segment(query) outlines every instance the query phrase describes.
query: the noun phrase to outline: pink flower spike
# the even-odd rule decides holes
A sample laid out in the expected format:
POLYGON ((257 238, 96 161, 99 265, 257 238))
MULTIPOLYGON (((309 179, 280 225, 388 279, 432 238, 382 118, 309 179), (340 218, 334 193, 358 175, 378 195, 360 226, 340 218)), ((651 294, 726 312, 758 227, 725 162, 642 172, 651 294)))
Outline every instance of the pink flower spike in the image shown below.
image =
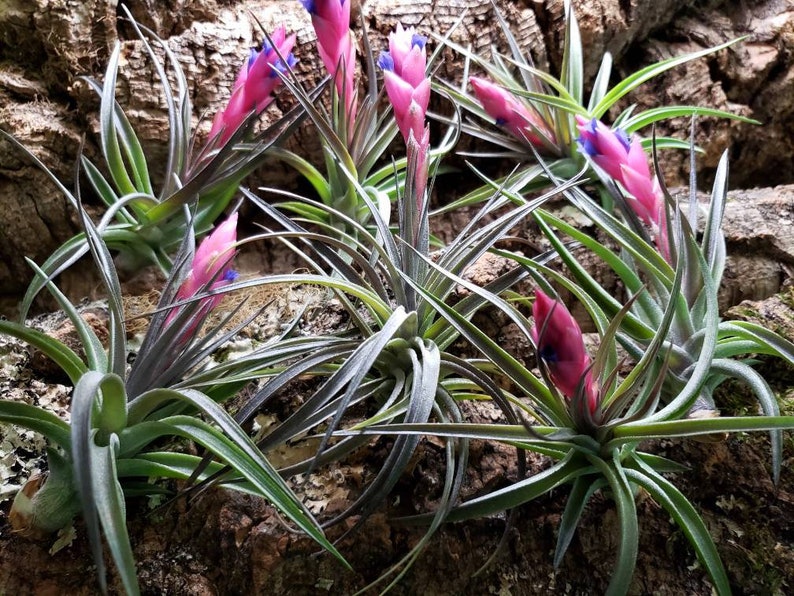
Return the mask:
POLYGON ((669 235, 667 225, 667 216, 664 204, 661 204, 658 216, 658 224, 656 227, 656 231, 654 240, 659 251, 665 260, 669 263, 674 265, 670 245, 669 235))
POLYGON ((641 176, 650 180, 653 178, 649 166, 648 156, 642 146, 642 142, 635 136, 630 139, 630 145, 626 161, 626 166, 641 176))
POLYGON ((389 34, 389 54, 393 62, 396 73, 413 87, 417 87, 426 77, 426 64, 427 60, 425 50, 426 38, 416 33, 415 27, 404 29, 402 25, 398 23, 394 32, 389 34))
POLYGON ((505 128, 515 137, 537 147, 543 147, 543 141, 533 130, 542 131, 543 135, 552 140, 553 135, 539 116, 531 112, 527 106, 512 94, 500 86, 482 77, 471 76, 469 80, 479 101, 488 115, 494 118, 496 124, 505 128))
POLYGON ((627 162, 630 145, 627 135, 620 129, 612 129, 595 119, 589 121, 580 116, 576 116, 578 127, 581 134, 577 140, 583 152, 592 158, 595 163, 614 179, 622 182, 621 166, 627 162))
POLYGON ((630 200, 629 203, 637 216, 645 223, 649 225, 658 225, 658 219, 659 207, 662 200, 658 183, 655 178, 651 179, 632 169, 625 165, 621 167, 622 178, 621 182, 628 192, 633 196, 635 200, 630 200))
POLYGON ((300 0, 305 9, 310 13, 317 40, 318 49, 325 68, 334 78, 335 88, 340 95, 344 95, 346 112, 350 115, 351 121, 354 117, 353 106, 355 83, 355 49, 351 39, 350 22, 350 8, 351 0, 300 0))
POLYGON ((540 290, 536 288, 536 297, 533 307, 533 317, 536 323, 531 332, 532 339, 536 345, 537 353, 548 369, 551 380, 563 395, 569 399, 575 395, 580 384, 584 387, 591 413, 595 413, 598 403, 598 391, 590 370, 590 359, 585 348, 581 331, 577 323, 563 304, 551 298, 540 290))
POLYGON ((428 177, 429 165, 429 155, 428 157, 430 134, 429 127, 425 127, 422 133, 422 136, 418 138, 414 136, 413 129, 409 134, 409 138, 407 142, 407 150, 409 162, 413 153, 416 152, 417 165, 414 178, 414 189, 417 211, 421 212, 424 205, 428 177))
POLYGON ((577 140, 582 152, 587 155, 614 180, 620 183, 631 196, 628 203, 638 218, 647 225, 651 226, 657 248, 667 261, 671 263, 671 253, 667 229, 664 199, 657 177, 651 173, 647 156, 641 145, 641 141, 636 136, 629 139, 625 132, 618 128, 612 129, 595 119, 589 120, 577 115, 576 119, 581 135, 577 140))
MULTIPOLYGON (((238 218, 238 214, 235 212, 202 241, 195 252, 190 273, 180 288, 177 294, 177 300, 184 300, 196 295, 205 286, 212 282, 212 288, 221 287, 230 281, 228 277, 233 278, 234 274, 229 262, 233 255, 237 239, 236 231, 238 218)), ((211 299, 216 300, 218 296, 211 299)))
MULTIPOLYGON (((178 302, 187 300, 206 290, 216 290, 229 284, 237 278, 237 273, 231 266, 231 260, 233 256, 237 239, 236 233, 238 214, 235 212, 203 240, 194 254, 191 269, 174 298, 178 302)), ((191 318, 191 324, 182 331, 179 341, 185 343, 202 319, 224 298, 219 294, 201 299, 199 308, 191 318)), ((183 307, 177 307, 170 311, 164 323, 166 327, 175 319, 183 307)))
POLYGON ((261 113, 273 100, 273 92, 281 83, 278 72, 295 65, 296 61, 291 52, 296 39, 295 33, 287 37, 284 25, 276 28, 271 37, 274 45, 265 42, 261 50, 251 49, 249 57, 237 76, 229 102, 224 110, 216 114, 210 133, 211 139, 220 134, 219 144, 224 144, 251 112, 261 113), (279 54, 285 59, 286 65, 280 60, 279 54))
POLYGON ((430 97, 430 82, 425 73, 426 65, 425 38, 417 34, 414 28, 404 29, 399 23, 396 30, 389 35, 389 51, 381 54, 378 63, 384 72, 384 84, 399 128, 407 145, 411 133, 419 143, 425 134, 425 119, 430 97))

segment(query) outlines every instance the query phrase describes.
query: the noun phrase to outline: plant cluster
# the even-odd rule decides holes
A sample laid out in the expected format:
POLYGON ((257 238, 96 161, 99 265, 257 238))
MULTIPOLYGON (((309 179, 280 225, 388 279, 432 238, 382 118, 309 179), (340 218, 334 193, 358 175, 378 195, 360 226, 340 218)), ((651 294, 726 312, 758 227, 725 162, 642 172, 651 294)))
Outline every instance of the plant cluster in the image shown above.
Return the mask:
POLYGON ((244 62, 225 108, 215 115, 209 137, 202 141, 192 129, 185 77, 167 43, 132 21, 165 92, 169 118, 169 156, 161 188, 154 190, 146 156, 115 94, 119 47, 112 52, 103 82, 90 81, 100 97, 100 141, 104 164, 79 156, 79 171, 106 208, 98 223, 85 214, 79 180, 73 192, 54 179, 81 218, 84 229, 40 266, 22 303, 22 321, 0 321, 0 332, 23 340, 55 361, 73 384, 70 422, 29 404, 0 399, 0 422, 22 425, 49 438, 49 477, 29 501, 15 503, 30 524, 52 532, 82 515, 104 589, 103 535, 126 592, 139 593, 124 504, 132 496, 176 493, 216 485, 265 497, 288 520, 344 562, 323 528, 357 515, 352 531, 384 502, 413 459, 422 434, 439 437, 444 446, 446 473, 437 508, 412 520, 429 523, 424 539, 378 581, 396 583, 442 523, 508 511, 562 485, 570 485, 554 560, 563 558, 590 498, 600 491, 614 501, 621 529, 609 593, 628 591, 638 550, 637 492, 641 489, 662 506, 686 535, 720 595, 731 590, 716 547, 696 509, 668 476, 684 466, 645 450, 651 439, 765 430, 771 433, 773 476, 780 476, 783 431, 794 428, 794 417, 781 416, 775 394, 753 367, 753 354, 768 354, 794 365, 794 344, 760 325, 720 320, 716 296, 726 260, 722 221, 728 186, 728 163, 723 155, 709 203, 699 204, 694 183, 686 207, 671 197, 655 159, 657 150, 694 146, 677 139, 641 139, 636 132, 663 118, 703 115, 737 118, 729 113, 688 106, 661 107, 636 114, 629 107, 608 125, 604 119, 627 93, 663 71, 730 45, 654 63, 610 88, 611 58, 605 54, 587 102, 577 21, 568 3, 563 64, 558 78, 533 66, 498 13, 511 55, 480 56, 452 42, 452 32, 434 38, 438 49, 428 56, 428 36, 397 24, 377 58, 365 29, 358 41, 350 27, 350 0, 301 0, 313 23, 327 77, 316 89, 306 90, 293 72, 295 36, 278 26, 244 62), (258 313, 241 317, 243 299, 215 323, 209 314, 251 288, 285 284, 318 286, 342 309, 349 324, 340 329, 307 333, 300 314, 283 332, 235 359, 209 364, 213 354, 255 319, 258 313), (479 173, 483 186, 437 211, 472 208, 470 221, 454 239, 432 251, 430 196, 443 156, 453 150, 461 133, 474 136, 493 147, 470 158, 509 157, 518 162, 511 174, 494 181, 479 173), (332 519, 318 520, 301 503, 299 487, 286 481, 367 448, 375 435, 392 441, 389 453, 355 501, 332 519), (515 448, 520 477, 511 485, 467 501, 461 499, 470 439, 504 442, 515 448), (52 280, 86 253, 90 254, 106 290, 109 338, 106 345, 52 280), (130 346, 118 268, 156 263, 168 276, 140 346, 130 346), (299 272, 245 276, 233 269, 234 254, 245 243, 280 242, 304 264, 299 272), (23 322, 35 297, 46 288, 77 330, 79 351, 34 329, 23 322), (285 189, 263 188, 259 195, 240 185, 267 159, 287 162, 309 181, 316 195, 304 197, 285 189), (508 351, 472 321, 483 309, 495 310, 517 327, 535 351, 532 359, 508 351), (712 393, 728 377, 744 382, 758 399, 763 416, 721 416, 712 393), (313 389, 263 436, 252 434, 250 421, 308 378, 313 389), (526 256, 499 243, 524 221, 534 221, 548 241, 549 251, 526 256), (304 119, 324 145, 322 166, 280 145, 304 119), (564 198, 612 242, 608 246, 543 208, 550 197, 564 198), (444 47, 467 58, 461 85, 432 80, 433 66, 444 47), (583 305, 598 332, 598 349, 589 354, 578 324, 558 295, 561 289, 583 305), (581 264, 585 250, 604 262, 625 287, 625 300, 605 290, 581 264), (466 278, 472 267, 490 251, 513 265, 483 287, 466 278), (256 121, 279 88, 297 98, 297 107, 262 131, 256 121), (474 424, 466 419, 462 402, 488 399, 502 410, 505 424, 474 424), (243 200, 267 217, 269 228, 238 241, 238 207, 243 200), (312 445, 312 453, 276 470, 266 454, 301 443, 312 445), (547 470, 526 477, 525 458, 529 450, 548 457, 547 470), (451 107, 448 115, 428 114, 432 89, 451 107), (428 118, 436 118, 443 135, 434 148, 428 118), (463 340, 475 355, 462 357, 454 349, 463 340), (170 78, 154 47, 159 45, 171 68, 170 78), (360 52, 366 76, 362 85, 356 74, 360 52), (200 446, 201 456, 185 452, 185 441, 200 446), (405 155, 389 156, 389 149, 405 145, 405 155), (528 282, 535 286, 534 297, 522 293, 528 282), (230 414, 232 397, 243 404, 230 414))

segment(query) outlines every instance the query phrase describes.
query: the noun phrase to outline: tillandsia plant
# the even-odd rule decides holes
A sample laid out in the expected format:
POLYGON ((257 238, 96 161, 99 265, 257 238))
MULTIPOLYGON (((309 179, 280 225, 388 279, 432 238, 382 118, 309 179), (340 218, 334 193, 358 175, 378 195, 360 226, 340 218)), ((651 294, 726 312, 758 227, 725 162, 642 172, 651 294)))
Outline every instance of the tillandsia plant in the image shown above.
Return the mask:
MULTIPOLYGON (((353 429, 357 423, 394 422, 421 424, 431 420, 457 422, 463 420, 458 401, 485 397, 498 401, 503 400, 499 387, 491 380, 487 361, 477 358, 469 360, 456 356, 450 348, 460 334, 438 312, 447 308, 466 321, 489 302, 475 293, 452 302, 459 287, 453 276, 462 275, 501 238, 550 194, 507 211, 496 211, 499 193, 476 214, 460 235, 431 260, 428 237, 428 179, 435 171, 428 152, 429 132, 421 103, 397 94, 393 108, 397 119, 413 110, 405 130, 408 153, 404 187, 397 191, 398 226, 392 230, 379 207, 351 173, 349 180, 369 210, 371 227, 320 201, 289 195, 287 206, 246 194, 252 203, 259 206, 279 228, 262 234, 260 239, 280 239, 287 243, 315 273, 272 276, 235 282, 228 289, 240 289, 265 283, 311 284, 331 289, 349 319, 349 327, 324 334, 290 337, 242 359, 249 368, 243 371, 240 361, 212 368, 211 375, 229 382, 266 376, 267 382, 239 411, 236 418, 242 425, 298 383, 314 377, 317 387, 301 404, 257 443, 264 452, 289 439, 319 441, 315 455, 282 470, 281 474, 308 473, 369 444, 369 437, 337 437, 337 430, 353 429), (328 222, 343 222, 339 227, 315 217, 285 217, 283 208, 294 214, 298 203, 308 211, 328 213, 328 222)), ((363 520, 382 503, 408 466, 420 441, 419 437, 400 437, 393 442, 386 460, 353 504, 328 524, 336 523, 356 513, 363 520)), ((425 539, 391 570, 398 578, 413 561, 456 497, 463 479, 467 452, 465 442, 450 440, 445 447, 448 466, 438 511, 425 539)), ((406 39, 403 53, 394 50, 383 60, 401 80, 394 83, 415 88, 426 84, 415 75, 423 70, 423 61, 415 55, 424 48, 406 39)), ((488 284, 490 290, 497 293, 516 284, 528 274, 516 267, 488 284)), ((397 28, 400 35, 415 36, 413 31, 397 28)), ((504 403, 510 421, 520 422, 504 403)))
MULTIPOLYGON (((462 132, 487 142, 495 148, 470 154, 474 157, 507 157, 526 163, 524 170, 528 175, 527 190, 547 187, 551 182, 535 158, 536 153, 542 156, 556 177, 569 178, 575 175, 585 163, 577 149, 578 118, 601 119, 613 111, 621 100, 642 84, 679 65, 715 53, 732 45, 736 40, 697 52, 669 58, 643 68, 610 87, 612 57, 605 52, 588 98, 585 93, 584 52, 575 14, 570 0, 564 2, 565 32, 562 63, 558 77, 539 69, 519 45, 508 24, 495 5, 493 9, 510 51, 510 55, 503 55, 493 46, 490 59, 452 42, 447 35, 442 42, 465 57, 466 67, 460 85, 447 82, 438 83, 457 103, 460 108, 473 116, 462 124, 462 132), (470 75, 471 66, 477 67, 483 74, 470 75)), ((744 117, 717 109, 682 105, 657 107, 636 113, 632 104, 615 118, 614 124, 631 134, 660 120, 696 114, 758 123, 744 117)), ((484 186, 443 209, 450 210, 461 204, 474 203, 492 192, 484 186)), ((674 138, 658 138, 658 148, 687 148, 686 144, 674 138)), ((642 147, 647 151, 651 141, 645 140, 642 147)))
MULTIPOLYGON (((85 79, 100 97, 100 146, 104 164, 98 165, 80 154, 79 165, 105 209, 98 227, 107 245, 118 254, 119 266, 134 270, 143 264, 155 263, 167 274, 172 266, 171 257, 184 237, 187 224, 185 206, 197 203, 192 221, 198 234, 204 234, 226 208, 243 180, 263 162, 273 144, 292 133, 304 114, 299 107, 283 115, 263 131, 253 134, 256 117, 270 104, 281 79, 275 73, 294 65, 295 59, 290 52, 295 38, 281 26, 264 42, 261 50, 253 50, 239 73, 227 106, 216 115, 208 141, 199 147, 191 121, 192 111, 186 79, 178 60, 166 42, 138 24, 127 14, 154 68, 165 99, 168 115, 168 156, 160 188, 156 189, 144 149, 122 108, 116 100, 116 84, 122 47, 117 43, 110 57, 102 84, 90 78, 85 79), (166 68, 149 39, 162 49, 171 67, 172 83, 166 68)), ((52 279, 88 252, 88 240, 83 233, 65 242, 41 267, 43 272, 33 281, 22 303, 22 320, 37 293, 52 279)), ((50 176, 76 209, 75 199, 44 165, 31 156, 50 176)))
MULTIPOLYGON (((389 37, 389 50, 376 59, 363 23, 362 41, 366 80, 366 91, 360 95, 355 68, 356 46, 350 26, 350 0, 300 0, 311 15, 322 60, 332 80, 330 111, 311 97, 292 77, 284 76, 285 82, 313 121, 324 148, 324 173, 302 157, 284 149, 278 149, 277 154, 306 177, 324 205, 345 215, 345 220, 331 220, 331 211, 314 209, 298 202, 282 205, 300 216, 343 227, 346 234, 354 233, 355 227, 344 229, 346 219, 371 226, 371 212, 356 186, 363 188, 368 198, 377 205, 381 216, 388 221, 397 188, 404 184, 406 158, 383 164, 384 156, 399 130, 407 138, 408 121, 423 122, 430 96, 430 84, 426 75, 433 58, 428 59, 425 49, 426 38, 411 28, 405 29, 400 25, 389 37), (394 111, 381 109, 383 91, 378 85, 378 66, 383 71, 385 88, 394 111)), ((456 140, 454 126, 442 145, 428 154, 438 157, 448 151, 456 140)))
MULTIPOLYGON (((638 140, 594 122, 581 122, 580 144, 628 222, 622 223, 575 187, 564 191, 567 197, 618 244, 619 254, 545 211, 538 209, 532 213, 577 282, 578 287, 547 268, 520 257, 513 257, 534 270, 552 277, 582 300, 597 321, 612 321, 601 339, 619 343, 637 364, 623 383, 617 384, 616 368, 606 376, 598 357, 591 371, 578 341, 571 339, 579 333, 568 315, 555 313, 541 293, 534 305, 535 328, 529 332, 536 343, 542 371, 569 401, 576 427, 597 439, 602 461, 586 456, 601 484, 607 482, 617 505, 624 537, 611 587, 616 594, 627 589, 636 549, 632 489, 639 485, 668 510, 692 543, 719 593, 729 593, 729 585, 715 548, 693 506, 659 473, 668 464, 635 450, 638 441, 655 437, 684 436, 710 440, 730 431, 772 430, 773 476, 776 482, 781 468, 782 430, 794 428, 794 418, 780 416, 776 396, 749 362, 734 358, 768 353, 794 365, 794 345, 777 334, 752 323, 720 321, 716 295, 725 265, 725 244, 721 227, 727 191, 727 154, 721 159, 699 242, 697 236, 699 207, 693 179, 688 219, 667 192, 658 169, 651 175, 645 155, 637 149, 638 140), (765 417, 718 417, 712 393, 728 377, 744 382, 757 397, 765 417), (576 260, 575 253, 560 237, 561 232, 597 255, 613 269, 625 286, 630 299, 624 305, 599 285, 576 260), (632 376, 650 373, 645 389, 635 396, 623 387, 632 376)), ((586 500, 599 485, 589 473, 579 477, 577 469, 568 506, 563 517, 557 559, 563 554, 586 500)), ((463 506, 474 510, 493 501, 489 498, 463 506)), ((554 431, 548 439, 563 436, 554 431)), ((549 477, 534 484, 542 487, 549 477)))
POLYGON ((15 501, 15 518, 50 532, 70 524, 73 516, 81 512, 92 548, 102 592, 107 592, 102 535, 106 542, 126 593, 139 594, 135 564, 126 525, 126 498, 130 495, 150 495, 170 492, 156 479, 203 479, 228 465, 223 485, 265 498, 328 551, 338 554, 324 536, 316 521, 248 436, 219 403, 239 390, 239 384, 210 383, 202 368, 210 354, 240 329, 224 330, 235 310, 214 328, 201 332, 208 315, 236 276, 230 264, 236 248, 236 213, 223 223, 193 251, 193 233, 187 235, 177 253, 173 269, 132 367, 127 368, 128 349, 120 287, 111 256, 99 232, 81 207, 80 212, 90 250, 103 280, 108 298, 108 342, 107 351, 92 328, 51 281, 46 285, 70 320, 79 336, 84 356, 42 332, 11 321, 0 321, 0 332, 23 340, 52 359, 68 376, 73 386, 69 423, 47 411, 22 402, 0 400, 0 423, 14 423, 43 434, 51 443, 48 453, 50 476, 33 496, 15 501), (208 466, 200 466, 202 458, 163 446, 163 439, 169 437, 198 444, 216 459, 208 466))
MULTIPOLYGON (((520 259, 540 283, 532 308, 534 325, 512 304, 521 297, 512 294, 509 302, 463 279, 456 280, 506 313, 535 347, 539 377, 470 322, 445 307, 446 320, 487 357, 492 365, 509 379, 513 388, 507 397, 522 417, 521 425, 455 423, 385 424, 373 420, 371 426, 344 433, 350 436, 391 433, 399 436, 425 434, 462 439, 496 440, 548 456, 553 462, 547 469, 528 478, 519 478, 514 484, 460 504, 450 509, 445 521, 456 521, 501 513, 544 495, 565 484, 571 487, 561 520, 554 560, 556 565, 564 558, 589 499, 599 491, 615 501, 618 523, 616 561, 607 594, 628 593, 637 559, 639 528, 636 501, 639 488, 665 509, 690 542, 718 594, 730 594, 730 585, 717 549, 695 507, 665 474, 685 472, 684 466, 644 450, 643 441, 675 437, 709 437, 716 433, 794 429, 794 416, 761 416, 691 419, 686 416, 712 371, 713 353, 700 350, 691 375, 676 398, 677 408, 660 407, 661 395, 675 353, 667 340, 678 306, 672 301, 661 314, 658 328, 637 360, 629 366, 619 360, 617 336, 641 297, 636 296, 615 314, 606 314, 584 289, 534 260, 520 259), (593 359, 586 350, 579 326, 539 272, 546 273, 584 304, 599 331, 600 345, 593 359)), ((685 269, 678 267, 671 290, 675 294, 682 289, 685 269)), ((715 322, 717 301, 709 301, 709 314, 715 322)), ((405 519, 406 522, 428 522, 428 515, 405 519)))
MULTIPOLYGON (((610 317, 623 307, 612 294, 604 290, 578 262, 574 253, 566 247, 558 234, 564 234, 593 252, 613 270, 635 302, 626 316, 618 337, 621 344, 634 358, 638 357, 657 334, 662 313, 672 304, 675 313, 665 339, 668 352, 668 372, 659 395, 664 405, 653 417, 660 420, 688 411, 691 417, 718 416, 712 393, 726 379, 733 378, 747 385, 757 398, 764 413, 773 417, 779 413, 777 400, 765 380, 752 367, 752 355, 769 354, 794 365, 794 344, 774 332, 749 322, 720 320, 717 310, 717 294, 724 272, 726 253, 722 224, 728 186, 727 151, 720 161, 710 199, 706 205, 699 204, 694 177, 690 189, 688 215, 683 212, 669 194, 658 171, 651 173, 644 155, 636 149, 639 140, 596 122, 581 123, 581 150, 593 161, 605 187, 611 193, 626 223, 597 206, 579 187, 565 191, 570 201, 617 243, 617 252, 548 213, 538 210, 533 215, 578 282, 610 317), (684 388, 703 374, 696 401, 691 404, 684 388), (681 292, 673 291, 674 277, 677 270, 683 271, 681 292), (709 357, 708 364, 699 365, 704 353, 709 357), (699 216, 705 223, 699 228, 699 216), (699 242, 698 229, 703 233, 699 242)), ((781 463, 781 433, 772 433, 773 477, 778 479, 781 463)))

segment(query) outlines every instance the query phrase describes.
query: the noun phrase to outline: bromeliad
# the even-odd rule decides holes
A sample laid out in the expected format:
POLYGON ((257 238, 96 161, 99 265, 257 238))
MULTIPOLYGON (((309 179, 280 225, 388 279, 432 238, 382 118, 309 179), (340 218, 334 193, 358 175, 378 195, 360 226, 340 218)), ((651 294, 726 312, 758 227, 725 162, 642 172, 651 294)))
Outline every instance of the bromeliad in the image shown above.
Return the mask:
POLYGON ((282 83, 277 71, 283 71, 296 65, 296 60, 291 51, 296 39, 295 33, 287 36, 284 25, 277 27, 271 37, 272 43, 265 41, 261 50, 251 49, 249 57, 237 76, 230 99, 225 109, 216 114, 210 134, 210 140, 220 135, 218 144, 223 145, 252 112, 261 113, 273 100, 273 91, 282 83))

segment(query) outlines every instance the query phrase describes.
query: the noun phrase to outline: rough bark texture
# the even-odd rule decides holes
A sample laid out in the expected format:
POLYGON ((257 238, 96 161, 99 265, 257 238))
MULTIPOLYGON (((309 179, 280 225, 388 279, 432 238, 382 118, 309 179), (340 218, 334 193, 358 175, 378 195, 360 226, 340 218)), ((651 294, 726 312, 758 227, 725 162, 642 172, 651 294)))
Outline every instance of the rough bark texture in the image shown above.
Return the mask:
MULTIPOLYGON (((431 438, 424 438, 409 470, 395 488, 391 499, 357 533, 340 541, 338 547, 354 568, 349 571, 307 539, 287 532, 277 513, 263 500, 226 491, 211 491, 190 502, 178 501, 167 509, 152 511, 144 499, 128 500, 129 529, 144 594, 224 595, 229 594, 315 595, 356 593, 398 561, 421 539, 423 528, 401 526, 394 518, 433 509, 444 477, 443 445, 431 438)), ((481 575, 473 575, 495 551, 506 526, 502 516, 443 526, 392 594, 460 595, 465 594, 599 594, 607 587, 620 531, 611 499, 599 493, 588 503, 580 526, 559 569, 552 567, 552 555, 568 490, 564 486, 521 507, 505 549, 481 575)), ((791 472, 792 441, 785 440, 781 484, 774 486, 769 471, 769 442, 762 433, 709 444, 675 440, 656 441, 643 448, 689 466, 672 478, 701 514, 719 550, 736 594, 783 594, 794 582, 794 476, 791 472)), ((96 594, 95 572, 82 523, 77 521, 73 538, 53 553, 57 537, 32 538, 10 531, 9 502, 0 503, 0 594, 96 594)), ((641 491, 637 496, 640 531, 639 556, 630 594, 712 595, 712 587, 685 537, 660 506, 641 491)), ((389 450, 389 440, 379 438, 355 456, 322 469, 297 485, 308 507, 321 518, 331 518, 358 496, 389 450)), ((0 390, 5 396, 47 407, 61 416, 68 416, 69 389, 39 367, 27 351, 1 338, 0 354, 12 349, 0 368, 0 390)), ((517 478, 515 450, 501 444, 473 441, 463 494, 466 499, 500 488, 517 478)), ((745 302, 727 315, 769 323, 788 339, 794 338, 794 296, 789 292, 760 303, 745 302)), ((6 452, 2 468, 20 476, 10 479, 22 483, 45 447, 40 439, 13 436, 16 430, 0 440, 6 452)), ((761 362, 758 369, 781 396, 781 409, 788 413, 794 406, 790 371, 773 370, 773 361, 761 362)), ((750 412, 757 404, 734 385, 728 385, 716 397, 725 415, 750 412)), ((467 419, 476 424, 502 420, 495 406, 480 402, 462 405, 467 419)), ((534 475, 550 464, 544 457, 531 455, 528 472, 534 475)), ((504 347, 519 355, 527 351, 506 338, 504 347)), ((57 329, 58 316, 38 320, 46 328, 57 329)), ((329 528, 329 538, 338 538, 350 525, 329 528)), ((123 593, 116 577, 111 577, 111 593, 123 593)), ((101 318, 101 309, 89 307, 87 312, 101 318)))
MULTIPOLYGON (((745 44, 680 69, 645 87, 630 99, 644 106, 683 102, 733 110, 765 122, 762 127, 705 119, 698 123, 697 142, 704 148, 703 167, 713 167, 724 149, 731 146, 732 187, 793 183, 794 142, 788 134, 794 124, 794 14, 787 0, 710 1, 682 0, 575 0, 591 77, 604 50, 612 52, 621 75, 664 57, 703 48, 748 33, 745 44)), ((69 186, 80 137, 87 132, 86 153, 95 156, 97 99, 79 75, 100 76, 116 38, 124 40, 118 95, 155 164, 162 153, 166 135, 163 103, 139 43, 111 3, 94 0, 9 0, 0 12, 0 127, 13 133, 69 186)), ((359 534, 339 545, 356 569, 349 573, 328 556, 314 557, 315 545, 284 532, 275 512, 263 502, 220 491, 160 517, 149 517, 145 502, 130 503, 131 532, 144 590, 148 593, 221 594, 245 593, 346 594, 361 588, 405 554, 422 534, 387 522, 385 515, 375 515, 359 534)), ((613 562, 616 526, 612 502, 602 497, 592 503, 559 572, 550 563, 566 492, 561 490, 523 509, 505 552, 481 577, 471 576, 498 545, 504 520, 492 519, 445 527, 394 594, 599 593, 605 589, 613 562)), ((678 476, 683 492, 695 501, 716 541, 737 593, 784 593, 794 582, 793 475, 784 472, 782 485, 776 489, 768 476, 769 449, 763 437, 734 438, 707 448, 693 443, 665 442, 654 447, 662 454, 690 465, 691 470, 678 476)), ((296 0, 168 0, 124 1, 138 20, 169 41, 187 74, 196 118, 222 107, 245 50, 260 38, 247 10, 256 15, 267 29, 282 21, 298 34, 299 71, 310 86, 321 71, 308 18, 296 0)), ((729 262, 722 297, 722 307, 781 291, 794 263, 794 186, 732 192, 726 215, 729 262)), ((39 262, 75 231, 74 215, 52 184, 16 149, 0 141, 0 292, 13 304, 28 282, 25 255, 39 262)), ((74 545, 50 557, 50 542, 33 542, 10 533, 5 503, 0 508, 0 593, 96 593, 94 574, 81 526, 74 545)), ((652 501, 640 499, 641 547, 633 593, 711 594, 711 587, 682 535, 652 501)), ((501 43, 488 0, 369 0, 360 8, 374 40, 398 22, 443 34, 465 8, 469 9, 455 40, 479 51, 501 43)), ((556 69, 560 63, 562 0, 497 0, 518 38, 541 67, 556 69)), ((438 446, 424 442, 411 474, 398 487, 387 514, 408 514, 431 503, 443 473, 438 446)), ((515 477, 515 453, 490 445, 474 445, 466 494, 495 489, 515 477)), ((378 466, 387 444, 378 443, 360 462, 348 462, 325 505, 333 508, 359 491, 361 475, 378 466)), ((759 304, 743 303, 731 316, 771 322, 792 339, 791 290, 787 294, 759 304)), ((35 371, 17 390, 28 399, 68 402, 69 389, 35 371)), ((727 390, 720 398, 725 411, 747 411, 755 406, 727 390)), ((448 52, 437 75, 454 80, 461 73, 458 59, 448 52)), ((305 153, 317 155, 316 136, 302 131, 291 142, 305 153)), ((683 159, 664 158, 669 183, 683 181, 683 159)), ((274 165, 256 183, 291 183, 288 173, 274 165)), ((790 372, 761 370, 782 391, 791 386, 790 372)), ((685 137, 689 122, 681 120, 659 128, 661 133, 685 137)), ((74 276, 64 281, 76 295, 88 295, 91 284, 74 276)), ((265 254, 251 268, 258 271, 273 268, 275 260, 265 254)), ((495 321, 494 336, 515 339, 495 321)), ((784 470, 791 468, 791 441, 784 452, 784 470)), ((621 289, 601 271, 605 285, 617 292, 621 289)), ((19 353, 19 367, 31 366, 27 355, 19 353)), ((291 102, 282 94, 276 105, 285 109, 291 102)), ((790 388, 783 408, 791 409, 790 388)))
MULTIPOLYGON (((621 74, 664 57, 709 46, 743 34, 750 35, 743 44, 687 66, 647 86, 631 99, 643 105, 690 103, 730 109, 762 120, 762 127, 705 119, 698 124, 698 142, 706 149, 702 167, 712 167, 723 149, 731 146, 734 187, 792 182, 791 165, 794 143, 788 134, 794 118, 793 15, 787 0, 756 0, 743 3, 683 0, 583 0, 575 4, 585 46, 588 72, 592 76, 604 50, 612 52, 621 74)), ((118 95, 147 148, 152 163, 157 163, 166 135, 163 107, 150 67, 128 25, 117 18, 122 10, 100 0, 16 0, 4 3, 0 25, 0 127, 14 134, 70 186, 79 140, 87 132, 86 153, 96 154, 96 98, 79 76, 99 76, 116 39, 125 40, 118 95)), ((261 39, 249 14, 255 14, 267 29, 282 21, 298 34, 299 71, 309 85, 321 73, 308 17, 297 1, 171 0, 167 2, 132 0, 119 3, 171 44, 187 74, 196 117, 221 108, 246 48, 261 39)), ((25 256, 40 261, 76 230, 73 215, 55 188, 11 145, 2 141, 0 151, 0 293, 12 305, 29 280, 25 256)), ((488 0, 371 0, 358 5, 374 40, 400 22, 442 34, 468 9, 454 40, 481 51, 503 43, 488 0)), ((526 1, 501 0, 497 3, 521 43, 541 67, 555 71, 560 61, 563 15, 562 0, 526 1)), ((453 80, 460 76, 460 59, 447 52, 437 76, 453 80)), ((255 182, 285 184, 295 179, 276 164, 255 182)), ((318 155, 316 135, 301 132, 291 141, 304 153, 318 155)), ((669 181, 681 180, 683 157, 667 157, 666 164, 669 181)), ((688 122, 676 121, 660 130, 684 137, 688 122)), ((281 95, 278 107, 289 105, 289 98, 281 95)))

